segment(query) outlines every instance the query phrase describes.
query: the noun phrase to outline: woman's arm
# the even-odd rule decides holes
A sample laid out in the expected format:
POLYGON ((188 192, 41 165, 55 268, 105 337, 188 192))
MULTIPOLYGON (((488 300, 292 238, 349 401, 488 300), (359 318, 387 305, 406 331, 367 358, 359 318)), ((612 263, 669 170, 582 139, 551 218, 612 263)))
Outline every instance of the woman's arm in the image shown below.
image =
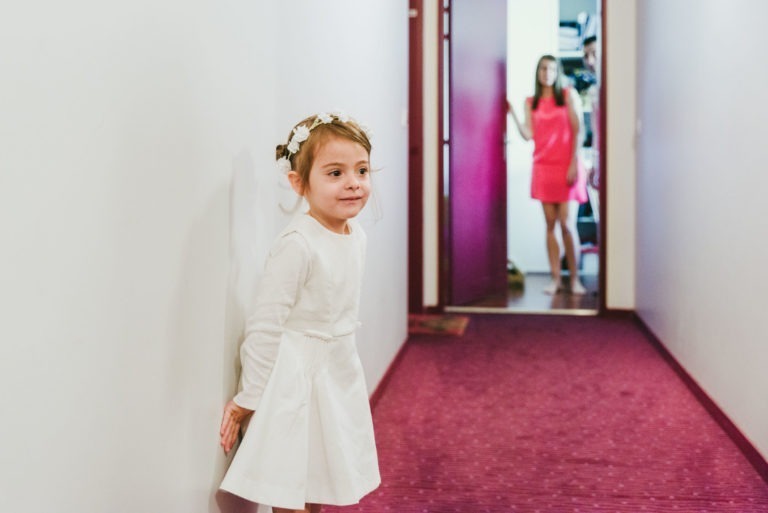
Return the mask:
POLYGON ((567 178, 569 185, 576 183, 578 167, 577 167, 579 148, 581 147, 584 135, 583 118, 581 100, 577 92, 573 89, 567 89, 566 101, 571 129, 573 135, 572 142, 572 156, 567 178))
POLYGON ((511 115, 522 138, 527 141, 531 140, 533 136, 533 132, 530 120, 531 120, 530 104, 526 101, 525 108, 525 122, 521 123, 514 109, 509 101, 507 101, 507 110, 511 115))

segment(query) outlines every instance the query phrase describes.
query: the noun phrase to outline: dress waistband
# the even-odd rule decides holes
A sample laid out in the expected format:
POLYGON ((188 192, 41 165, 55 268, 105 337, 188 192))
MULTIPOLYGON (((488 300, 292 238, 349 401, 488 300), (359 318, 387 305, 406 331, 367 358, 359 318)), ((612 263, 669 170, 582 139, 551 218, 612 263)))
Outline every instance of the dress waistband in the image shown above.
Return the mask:
POLYGON ((360 322, 356 322, 354 326, 331 333, 321 330, 306 328, 298 328, 286 327, 286 331, 288 331, 302 335, 306 337, 317 339, 326 342, 328 342, 354 334, 356 330, 361 324, 360 322))

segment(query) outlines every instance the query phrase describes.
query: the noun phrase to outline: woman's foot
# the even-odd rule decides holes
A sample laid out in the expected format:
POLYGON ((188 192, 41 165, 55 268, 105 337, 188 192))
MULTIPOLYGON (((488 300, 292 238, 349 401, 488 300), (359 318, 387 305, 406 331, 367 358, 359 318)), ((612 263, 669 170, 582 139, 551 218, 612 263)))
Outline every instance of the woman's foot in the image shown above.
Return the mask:
POLYGON ((544 293, 548 295, 553 295, 559 292, 560 291, 560 287, 557 281, 551 281, 543 290, 544 293))
POLYGON ((571 294, 576 295, 584 295, 588 292, 587 291, 583 285, 578 280, 571 283, 571 294))

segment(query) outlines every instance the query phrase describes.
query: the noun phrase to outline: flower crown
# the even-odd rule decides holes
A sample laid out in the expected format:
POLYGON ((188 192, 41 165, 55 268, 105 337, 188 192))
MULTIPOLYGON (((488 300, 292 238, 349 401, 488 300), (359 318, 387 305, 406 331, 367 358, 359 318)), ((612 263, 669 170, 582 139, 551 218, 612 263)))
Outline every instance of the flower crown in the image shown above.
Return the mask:
POLYGON ((293 129, 293 134, 285 150, 288 154, 277 159, 276 163, 279 170, 286 174, 291 171, 292 167, 290 160, 300 149, 301 143, 307 140, 311 131, 321 124, 327 124, 332 123, 334 119, 344 123, 352 121, 356 124, 369 140, 373 137, 370 130, 364 125, 357 122, 343 112, 335 112, 331 113, 321 112, 315 116, 315 118, 309 126, 302 124, 293 129))

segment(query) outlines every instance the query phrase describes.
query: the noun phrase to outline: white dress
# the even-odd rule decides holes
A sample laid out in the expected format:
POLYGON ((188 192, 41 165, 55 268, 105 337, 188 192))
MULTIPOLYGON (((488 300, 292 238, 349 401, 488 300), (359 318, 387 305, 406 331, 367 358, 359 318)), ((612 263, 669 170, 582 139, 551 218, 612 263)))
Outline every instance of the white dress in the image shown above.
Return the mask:
POLYGON ((329 231, 307 213, 296 217, 280 235, 270 252, 252 313, 247 320, 245 340, 240 350, 242 367, 241 391, 233 399, 239 406, 255 410, 239 447, 221 485, 222 489, 259 504, 303 510, 305 503, 341 505, 353 504, 381 484, 367 389, 355 342, 360 288, 366 240, 360 224, 350 219, 350 234, 344 235, 329 231))

